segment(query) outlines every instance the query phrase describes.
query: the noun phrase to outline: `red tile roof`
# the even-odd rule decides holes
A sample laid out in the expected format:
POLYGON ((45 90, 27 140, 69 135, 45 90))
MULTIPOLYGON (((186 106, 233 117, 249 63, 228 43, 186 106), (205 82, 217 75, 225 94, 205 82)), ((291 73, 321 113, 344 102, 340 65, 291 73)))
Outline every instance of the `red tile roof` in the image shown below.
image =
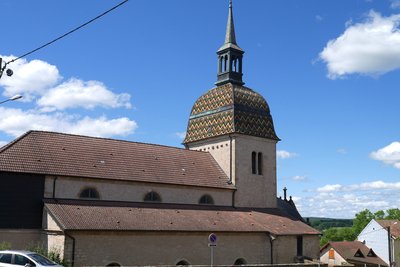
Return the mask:
POLYGON ((233 189, 234 185, 227 184, 228 178, 217 163, 209 153, 171 147, 110 139, 82 136, 52 132, 30 131, 22 136, 0 149, 0 171, 18 172, 79 177, 147 182, 233 189))
POLYGON ((390 227, 390 234, 396 238, 399 238, 400 236, 400 221, 398 220, 377 220, 378 223, 384 228, 390 227))
POLYGON ((298 220, 294 220, 288 217, 278 209, 237 209, 232 207, 166 204, 135 203, 77 200, 57 200, 49 199, 45 201, 45 207, 60 225, 63 230, 85 230, 156 231, 193 231, 200 232, 204 231, 209 232, 213 231, 218 232, 268 232, 278 235, 316 235, 320 233, 306 224, 298 220))
POLYGON ((384 266, 388 266, 381 258, 377 256, 373 250, 369 248, 363 243, 359 241, 344 241, 340 242, 330 242, 324 246, 321 250, 322 253, 324 253, 331 248, 332 248, 345 259, 348 263, 362 263, 378 265, 384 266))

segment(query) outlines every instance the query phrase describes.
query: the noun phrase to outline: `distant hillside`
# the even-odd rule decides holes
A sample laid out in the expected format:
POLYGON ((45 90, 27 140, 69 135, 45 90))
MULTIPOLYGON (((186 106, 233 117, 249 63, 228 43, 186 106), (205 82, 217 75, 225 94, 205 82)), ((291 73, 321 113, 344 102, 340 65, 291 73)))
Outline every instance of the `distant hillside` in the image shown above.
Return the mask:
POLYGON ((326 229, 334 227, 350 227, 354 224, 352 219, 343 219, 325 218, 310 217, 304 219, 309 220, 311 226, 316 229, 320 231, 326 230, 326 229))

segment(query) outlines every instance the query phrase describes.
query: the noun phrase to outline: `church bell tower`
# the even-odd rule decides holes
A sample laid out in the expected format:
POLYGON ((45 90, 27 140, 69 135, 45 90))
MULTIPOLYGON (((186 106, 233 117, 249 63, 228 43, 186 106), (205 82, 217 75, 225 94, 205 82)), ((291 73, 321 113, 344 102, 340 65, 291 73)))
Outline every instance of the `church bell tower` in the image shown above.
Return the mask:
POLYGON ((227 26, 225 40, 224 44, 220 48, 217 52, 218 58, 218 72, 216 85, 218 86, 222 85, 226 83, 232 83, 240 85, 244 85, 244 82, 242 80, 243 73, 242 72, 242 60, 244 52, 241 48, 237 45, 236 40, 234 24, 232 6, 232 0, 230 0, 227 26))
POLYGON ((230 0, 225 42, 217 52, 218 58, 218 69, 216 87, 208 91, 196 100, 190 115, 184 144, 188 149, 209 152, 229 178, 228 183, 235 185, 236 190, 233 199, 233 206, 240 207, 263 208, 273 208, 277 207, 276 192, 276 144, 279 140, 275 132, 272 118, 268 104, 260 94, 249 88, 244 86, 243 77, 243 56, 244 52, 237 44, 234 26, 232 0, 230 0))

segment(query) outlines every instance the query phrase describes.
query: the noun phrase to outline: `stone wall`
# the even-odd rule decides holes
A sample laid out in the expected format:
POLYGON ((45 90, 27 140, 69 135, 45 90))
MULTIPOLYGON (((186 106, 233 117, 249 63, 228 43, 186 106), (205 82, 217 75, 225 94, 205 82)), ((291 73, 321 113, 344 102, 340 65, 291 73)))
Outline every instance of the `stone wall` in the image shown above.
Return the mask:
POLYGON ((11 245, 11 249, 18 250, 25 250, 30 247, 34 245, 39 244, 42 242, 42 230, 35 229, 29 230, 31 229, 0 229, 0 243, 3 242, 9 243, 11 245))
MULTIPOLYGON (((69 232, 74 240, 66 237, 65 258, 68 262, 72 260, 72 249, 74 249, 75 262, 74 266, 83 266, 87 265, 100 266, 104 266, 114 262, 124 266, 165 265, 175 265, 181 261, 196 265, 203 265, 210 264, 211 249, 208 246, 207 233, 194 233, 130 232, 79 232, 69 232)), ((247 263, 258 264, 269 262, 270 258, 270 244, 265 233, 218 233, 218 242, 213 254, 215 264, 233 264, 238 259, 244 259, 247 263)))
POLYGON ((237 190, 235 193, 235 206, 240 207, 273 208, 277 208, 276 195, 276 141, 262 138, 237 134, 233 134, 230 136, 225 136, 208 139, 190 144, 190 149, 208 152, 212 155, 224 171, 228 177, 230 177, 237 190), (262 174, 252 174, 252 161, 251 161, 252 152, 262 153, 262 174))
POLYGON ((201 197, 205 194, 210 195, 213 199, 215 205, 230 206, 232 198, 232 190, 214 188, 173 185, 150 183, 146 183, 123 181, 116 181, 96 179, 64 177, 57 177, 55 184, 54 182, 55 176, 47 176, 45 184, 45 197, 49 198, 53 198, 54 183, 55 185, 55 198, 63 199, 78 199, 82 190, 89 187, 95 188, 99 193, 101 200, 139 202, 143 202, 144 195, 152 191, 157 192, 160 196, 163 203, 198 204, 201 197))

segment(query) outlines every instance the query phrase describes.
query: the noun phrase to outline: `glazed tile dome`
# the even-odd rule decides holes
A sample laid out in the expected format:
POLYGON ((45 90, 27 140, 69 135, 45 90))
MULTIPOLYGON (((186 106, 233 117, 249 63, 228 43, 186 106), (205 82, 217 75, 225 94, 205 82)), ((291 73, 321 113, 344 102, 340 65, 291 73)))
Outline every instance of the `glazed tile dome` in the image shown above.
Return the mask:
POLYGON ((212 89, 200 97, 195 103, 192 109, 188 124, 186 137, 183 144, 185 144, 223 135, 236 133, 275 140, 279 140, 274 129, 273 122, 268 104, 262 96, 251 89, 244 86, 228 83, 212 89))

